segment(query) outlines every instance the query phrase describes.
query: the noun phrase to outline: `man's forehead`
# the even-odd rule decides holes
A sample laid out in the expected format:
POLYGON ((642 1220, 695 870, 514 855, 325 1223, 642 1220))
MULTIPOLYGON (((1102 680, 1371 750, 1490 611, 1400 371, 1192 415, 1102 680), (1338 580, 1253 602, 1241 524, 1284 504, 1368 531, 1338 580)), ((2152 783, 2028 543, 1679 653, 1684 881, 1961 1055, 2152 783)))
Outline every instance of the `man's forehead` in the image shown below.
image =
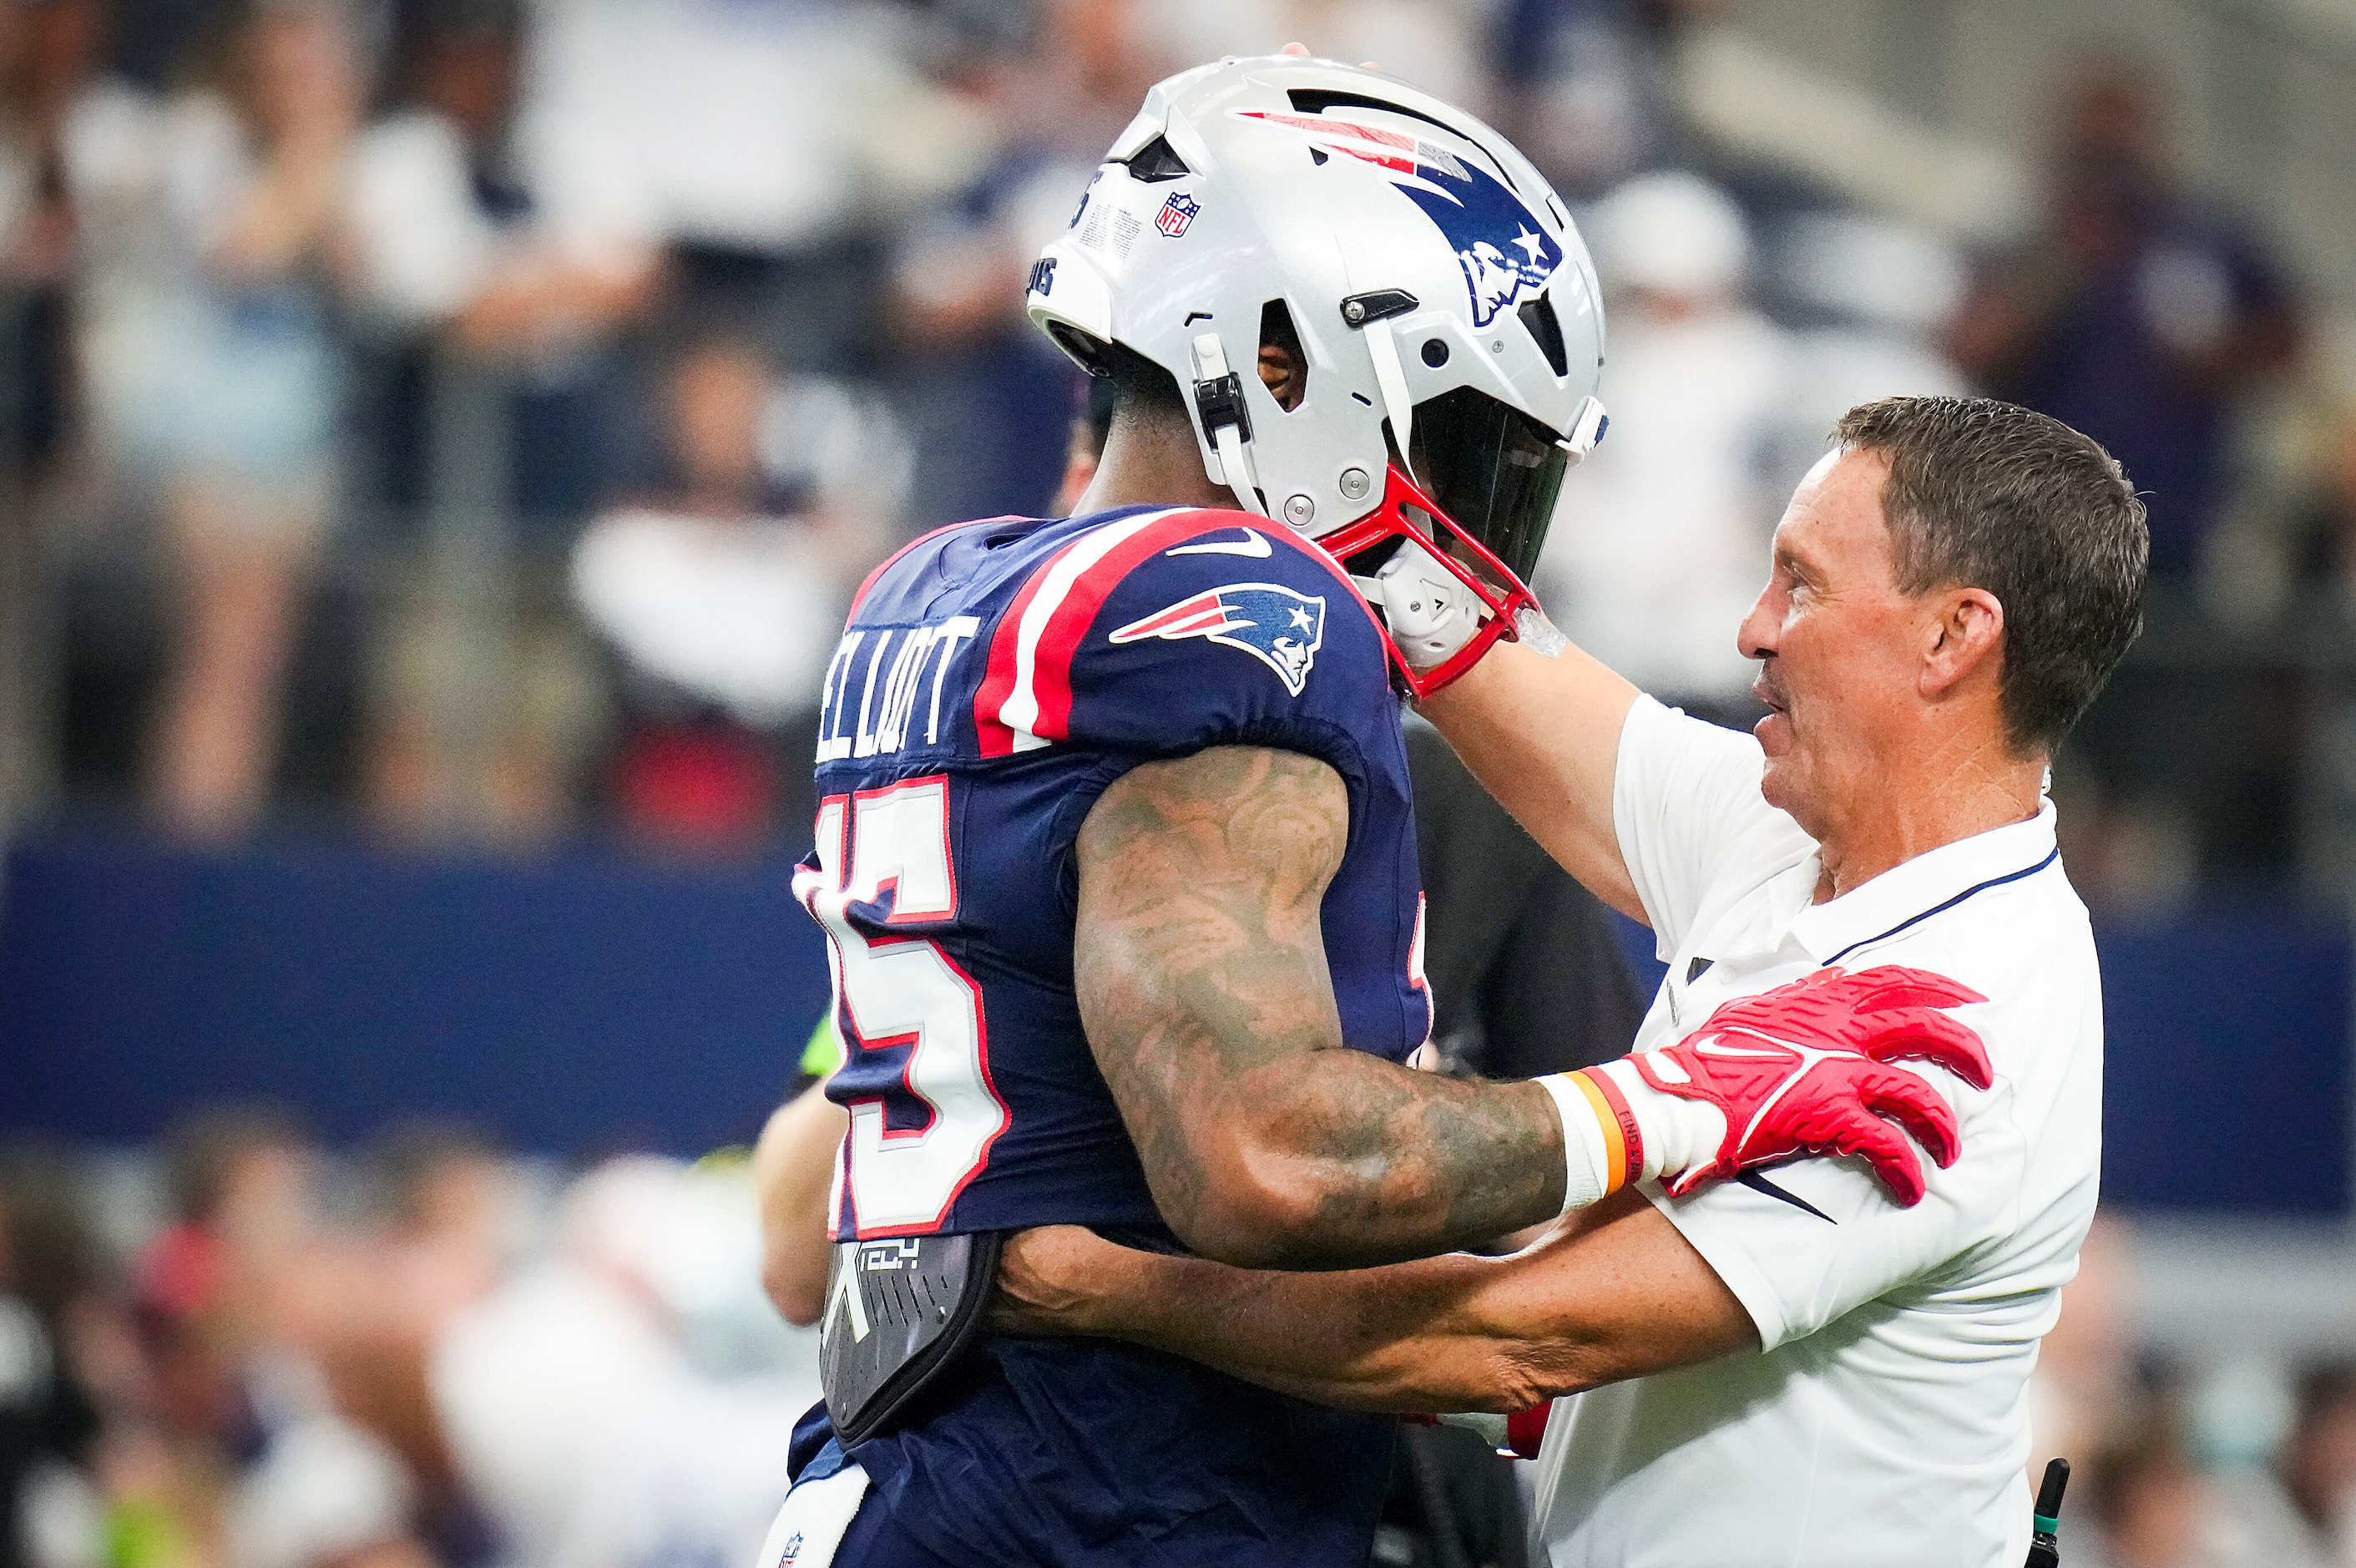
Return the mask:
POLYGON ((1880 499, 1889 463, 1881 454, 1861 449, 1835 447, 1820 457, 1800 482, 1776 530, 1777 549, 1823 564, 1837 561, 1856 562, 1862 554, 1883 564, 1889 561, 1889 539, 1880 499))

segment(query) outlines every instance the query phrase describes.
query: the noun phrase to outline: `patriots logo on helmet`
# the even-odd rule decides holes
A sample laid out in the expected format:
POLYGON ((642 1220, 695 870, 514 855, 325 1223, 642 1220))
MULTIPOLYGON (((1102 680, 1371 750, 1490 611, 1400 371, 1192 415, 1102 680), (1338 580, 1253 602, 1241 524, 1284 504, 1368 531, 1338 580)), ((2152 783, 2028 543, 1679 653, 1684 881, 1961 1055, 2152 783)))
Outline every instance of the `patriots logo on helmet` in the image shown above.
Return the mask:
POLYGON ((1199 203, 1183 192, 1173 192, 1165 201, 1156 217, 1156 226, 1163 235, 1173 238, 1182 238, 1201 209, 1199 203))
POLYGON ((1237 110, 1238 116, 1265 121, 1308 134, 1322 145, 1381 167, 1394 176, 1397 188, 1430 218, 1455 252, 1465 278, 1475 328, 1485 328, 1501 312, 1538 293, 1564 260, 1561 246, 1520 199, 1494 177, 1432 143, 1401 132, 1318 116, 1237 110))
POLYGON ((1278 675, 1292 696, 1301 696, 1321 644, 1326 602, 1273 584, 1238 584, 1205 591, 1109 633, 1109 641, 1121 644, 1151 639, 1172 640, 1201 638, 1252 654, 1278 675))

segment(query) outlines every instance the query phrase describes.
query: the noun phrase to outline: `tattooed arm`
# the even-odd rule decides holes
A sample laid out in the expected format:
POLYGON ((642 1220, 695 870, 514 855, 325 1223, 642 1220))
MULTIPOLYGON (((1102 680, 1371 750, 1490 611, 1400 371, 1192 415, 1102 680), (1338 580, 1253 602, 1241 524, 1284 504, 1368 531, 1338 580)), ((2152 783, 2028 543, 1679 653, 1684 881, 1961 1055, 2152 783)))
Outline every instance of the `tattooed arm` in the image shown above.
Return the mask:
POLYGON ((1288 751, 1217 746, 1183 758, 1141 766, 1110 786, 1093 808, 1078 837, 1079 903, 1074 955, 1078 1002, 1095 1055, 1121 1111, 1162 1215, 1186 1244, 1208 1257, 1245 1265, 1341 1268, 1418 1257, 1470 1246, 1556 1216, 1566 1196, 1562 1123, 1546 1090, 1532 1083, 1477 1085, 1410 1070, 1344 1046, 1320 926, 1321 902, 1347 843, 1348 804, 1342 779, 1323 762, 1288 751))

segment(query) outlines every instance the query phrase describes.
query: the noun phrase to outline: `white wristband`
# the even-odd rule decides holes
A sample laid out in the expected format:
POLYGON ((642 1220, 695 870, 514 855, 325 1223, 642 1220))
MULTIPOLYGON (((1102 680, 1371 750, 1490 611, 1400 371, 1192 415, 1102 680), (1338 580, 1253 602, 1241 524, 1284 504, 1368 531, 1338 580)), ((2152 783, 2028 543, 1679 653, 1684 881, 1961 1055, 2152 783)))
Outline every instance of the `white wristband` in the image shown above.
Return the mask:
POLYGON ((1603 1131, 1587 1097, 1565 1074, 1547 1074, 1536 1079, 1554 1101, 1562 1127, 1566 1163, 1566 1192, 1561 1212, 1565 1214, 1600 1200, 1609 1190, 1609 1157, 1603 1131))
MULTIPOLYGON (((1716 1158, 1727 1133, 1725 1115, 1709 1101, 1663 1092, 1651 1087, 1638 1071, 1631 1057, 1603 1064, 1596 1070, 1610 1075, 1643 1131, 1642 1169, 1630 1173, 1630 1182, 1676 1175, 1716 1158)), ((1668 1073, 1681 1073, 1673 1061, 1668 1063, 1668 1073)))

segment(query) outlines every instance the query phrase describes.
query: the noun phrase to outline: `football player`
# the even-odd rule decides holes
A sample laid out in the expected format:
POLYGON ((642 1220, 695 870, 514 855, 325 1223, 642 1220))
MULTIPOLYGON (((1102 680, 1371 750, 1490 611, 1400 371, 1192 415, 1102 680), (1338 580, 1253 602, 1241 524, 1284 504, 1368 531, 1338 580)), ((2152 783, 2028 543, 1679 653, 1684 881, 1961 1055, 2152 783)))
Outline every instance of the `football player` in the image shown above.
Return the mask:
POLYGON ((1954 1158, 1953 1117, 1935 1088, 1890 1060, 1922 1057, 1975 1074, 1974 1047, 1927 1007, 1818 1019, 1808 1071, 1746 1076, 1695 1051, 1672 1082, 1617 1064, 1515 1084, 1468 1083, 1406 1069, 1430 1021, 1398 691, 1433 691, 1501 638, 1547 634, 1521 581, 1541 545, 1562 474, 1601 434, 1602 325, 1592 268, 1562 205, 1528 162, 1479 121, 1391 78, 1324 61, 1279 56, 1208 65, 1157 85, 1030 276, 1030 314, 1077 361, 1117 389, 1101 468, 1070 519, 969 521, 930 533, 880 566, 859 592, 825 681, 816 846, 795 887, 829 935, 843 1061, 826 1091, 848 1114, 828 1205, 836 1253, 821 1320, 826 1389, 762 1564, 1364 1563, 1387 1474, 1392 1423, 1290 1399, 1159 1353, 1109 1341, 981 1335, 999 1236, 1023 1227, 1075 1222, 1143 1247, 1258 1265, 1342 1268, 1479 1246, 1655 1176, 1682 1187, 1804 1152, 1863 1153, 1901 1203, 1922 1188, 1913 1138, 1942 1164, 1954 1158))

